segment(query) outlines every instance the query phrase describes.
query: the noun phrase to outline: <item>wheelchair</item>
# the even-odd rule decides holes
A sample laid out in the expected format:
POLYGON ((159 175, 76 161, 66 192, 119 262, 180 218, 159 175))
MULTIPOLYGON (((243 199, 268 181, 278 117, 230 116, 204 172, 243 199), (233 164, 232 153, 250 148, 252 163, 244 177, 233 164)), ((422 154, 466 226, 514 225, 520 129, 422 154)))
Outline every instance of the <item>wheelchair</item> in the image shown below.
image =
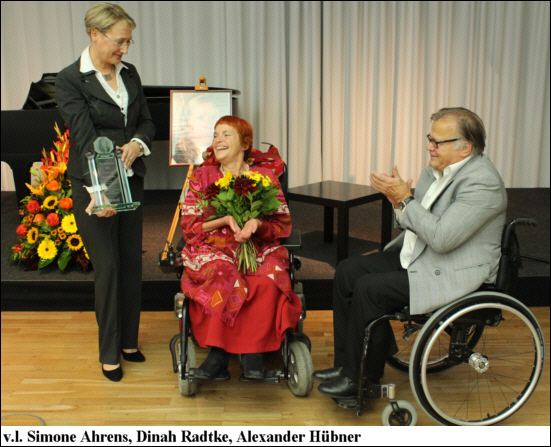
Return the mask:
MULTIPOLYGON (((302 285, 295 277, 295 273, 301 266, 300 259, 295 255, 295 251, 301 248, 300 231, 292 230, 291 235, 280 244, 288 250, 290 264, 289 275, 293 289, 300 299, 302 308, 300 319, 296 329, 287 329, 285 338, 280 349, 284 368, 267 370, 263 379, 248 379, 241 375, 239 382, 248 382, 278 384, 282 381, 287 382, 289 388, 294 395, 300 397, 306 396, 313 390, 313 363, 311 355, 311 342, 307 335, 303 333, 303 322, 306 317, 306 308, 302 285)), ((198 384, 208 381, 195 377, 196 362, 195 341, 193 335, 189 313, 189 300, 184 293, 176 293, 174 300, 174 314, 179 323, 179 332, 174 335, 169 344, 172 357, 174 373, 178 374, 179 393, 186 397, 196 395, 198 384)), ((160 253, 159 266, 165 271, 175 271, 179 279, 183 267, 178 265, 177 256, 171 244, 167 243, 164 251, 160 253)), ((259 156, 251 165, 262 165, 268 168, 274 160, 282 163, 277 150, 274 146, 270 145, 268 152, 272 157, 261 157, 262 152, 253 149, 251 154, 259 156)), ((279 179, 285 195, 287 188, 287 173, 285 165, 279 179)), ((180 205, 184 202, 189 177, 192 170, 191 166, 183 189, 180 205)), ((215 381, 229 381, 231 376, 227 372, 216 377, 215 381)), ((181 205, 176 211, 172 232, 176 225, 181 205)), ((182 251, 183 237, 179 246, 175 249, 182 251)), ((204 157, 208 163, 208 150, 204 157)))
POLYGON ((434 420, 443 425, 481 426, 498 424, 510 417, 526 403, 534 391, 542 374, 545 355, 545 346, 540 325, 528 308, 512 296, 518 277, 518 269, 522 267, 515 229, 518 225, 538 225, 535 219, 517 218, 506 225, 502 234, 500 262, 495 286, 486 284, 476 291, 447 305, 434 313, 419 315, 410 315, 407 307, 398 312, 386 315, 371 322, 366 326, 359 377, 358 393, 356 399, 334 399, 339 405, 355 410, 360 417, 365 407, 366 399, 384 397, 389 399, 389 404, 382 413, 382 425, 416 425, 418 412, 410 402, 396 399, 395 384, 375 385, 369 382, 364 373, 370 336, 375 326, 383 321, 404 322, 403 340, 398 341, 398 353, 387 357, 386 363, 400 372, 409 374, 410 385, 419 406, 434 420))

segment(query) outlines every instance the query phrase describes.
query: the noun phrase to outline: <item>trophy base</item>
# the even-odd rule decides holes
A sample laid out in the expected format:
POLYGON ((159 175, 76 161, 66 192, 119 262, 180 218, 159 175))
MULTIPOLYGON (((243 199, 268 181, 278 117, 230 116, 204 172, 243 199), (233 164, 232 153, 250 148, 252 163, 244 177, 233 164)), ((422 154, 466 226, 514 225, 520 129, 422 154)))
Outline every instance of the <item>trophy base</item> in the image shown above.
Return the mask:
POLYGON ((92 208, 92 214, 97 214, 106 209, 113 209, 118 212, 128 211, 132 211, 136 209, 140 204, 140 202, 132 202, 130 203, 109 204, 105 205, 99 205, 92 208))

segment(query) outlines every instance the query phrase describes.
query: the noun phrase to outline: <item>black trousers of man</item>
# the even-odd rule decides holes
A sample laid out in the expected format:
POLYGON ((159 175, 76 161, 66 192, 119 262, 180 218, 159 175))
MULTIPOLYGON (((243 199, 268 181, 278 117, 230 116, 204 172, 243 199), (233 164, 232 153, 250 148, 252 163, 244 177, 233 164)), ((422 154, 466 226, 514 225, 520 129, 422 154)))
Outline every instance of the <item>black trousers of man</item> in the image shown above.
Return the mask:
MULTIPOLYGON (((407 271, 400 266, 400 251, 389 251, 346 259, 339 264, 335 273, 333 303, 335 366, 342 366, 344 376, 358 382, 365 328, 368 323, 380 317, 409 305, 409 284, 407 271)), ((368 349, 366 368, 366 376, 372 381, 377 381, 382 378, 387 354, 396 352, 396 343, 389 321, 379 323, 372 333, 368 349)))

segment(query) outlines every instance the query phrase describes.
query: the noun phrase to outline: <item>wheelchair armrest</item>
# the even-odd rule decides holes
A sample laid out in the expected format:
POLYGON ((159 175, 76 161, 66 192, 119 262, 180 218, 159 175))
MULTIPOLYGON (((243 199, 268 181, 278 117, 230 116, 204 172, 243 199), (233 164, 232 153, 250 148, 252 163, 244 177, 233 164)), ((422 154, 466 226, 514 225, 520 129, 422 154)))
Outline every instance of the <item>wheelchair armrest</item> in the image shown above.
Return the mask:
POLYGON ((301 239, 300 230, 296 229, 292 229, 290 236, 282 240, 281 245, 288 249, 289 250, 294 250, 301 249, 302 245, 301 243, 301 239))

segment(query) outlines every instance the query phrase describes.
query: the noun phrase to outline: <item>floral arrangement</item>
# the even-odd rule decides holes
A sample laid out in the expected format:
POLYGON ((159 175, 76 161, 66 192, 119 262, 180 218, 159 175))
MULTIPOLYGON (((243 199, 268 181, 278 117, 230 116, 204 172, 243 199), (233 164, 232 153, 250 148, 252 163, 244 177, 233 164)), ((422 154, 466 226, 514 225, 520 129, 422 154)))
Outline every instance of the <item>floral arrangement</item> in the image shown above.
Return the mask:
MULTIPOLYGON (((282 203, 277 198, 279 191, 270 178, 254 171, 249 171, 235 177, 228 170, 223 178, 209 185, 204 193, 200 194, 199 209, 212 206, 216 213, 207 220, 223 217, 229 215, 233 216, 240 228, 244 227, 246 222, 256 218, 260 219, 264 216, 269 215, 276 211, 282 203)), ((256 257, 257 251, 251 239, 241 244, 236 253, 238 260, 238 269, 244 273, 248 272, 255 272, 257 268, 256 257)))
POLYGON ((72 190, 70 182, 66 173, 69 149, 69 129, 61 134, 56 122, 55 127, 58 141, 54 142, 54 148, 48 152, 42 150, 42 165, 38 173, 31 167, 31 172, 33 179, 33 185, 26 184, 31 191, 30 195, 21 200, 20 210, 21 222, 16 231, 19 236, 19 242, 12 247, 12 252, 8 259, 12 261, 24 264, 27 271, 46 267, 56 260, 59 268, 64 271, 68 265, 76 265, 86 271, 90 268, 91 264, 78 231, 73 212, 72 190))

